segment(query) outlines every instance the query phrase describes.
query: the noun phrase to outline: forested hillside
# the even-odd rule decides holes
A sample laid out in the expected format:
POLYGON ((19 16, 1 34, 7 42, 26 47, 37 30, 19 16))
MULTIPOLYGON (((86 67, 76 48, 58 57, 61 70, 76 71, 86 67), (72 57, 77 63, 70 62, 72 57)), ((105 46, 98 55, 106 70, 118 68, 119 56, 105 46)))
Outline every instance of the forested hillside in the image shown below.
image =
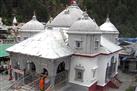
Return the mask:
MULTIPOLYGON (((78 3, 82 10, 86 10, 86 8, 88 13, 92 18, 96 19, 96 21, 100 26, 105 20, 108 13, 109 15, 111 20, 118 29, 120 30, 121 36, 126 37, 136 37, 137 35, 137 0, 77 0, 78 3)), ((19 22, 24 22, 29 21, 33 14, 33 11, 35 11, 37 15, 39 20, 44 22, 48 21, 48 20, 50 16, 54 17, 60 12, 68 5, 69 5, 69 0, 0 0, 0 17, 4 18, 3 19, 3 22, 7 24, 11 24, 13 16, 16 15, 19 22)))

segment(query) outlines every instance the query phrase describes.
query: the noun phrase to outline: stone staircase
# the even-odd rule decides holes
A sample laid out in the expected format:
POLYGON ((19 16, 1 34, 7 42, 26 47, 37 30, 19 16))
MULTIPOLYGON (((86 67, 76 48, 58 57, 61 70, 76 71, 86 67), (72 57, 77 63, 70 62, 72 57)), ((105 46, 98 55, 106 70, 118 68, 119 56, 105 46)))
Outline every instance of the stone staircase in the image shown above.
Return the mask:
POLYGON ((122 82, 116 77, 115 77, 110 81, 109 86, 112 88, 119 88, 122 82))

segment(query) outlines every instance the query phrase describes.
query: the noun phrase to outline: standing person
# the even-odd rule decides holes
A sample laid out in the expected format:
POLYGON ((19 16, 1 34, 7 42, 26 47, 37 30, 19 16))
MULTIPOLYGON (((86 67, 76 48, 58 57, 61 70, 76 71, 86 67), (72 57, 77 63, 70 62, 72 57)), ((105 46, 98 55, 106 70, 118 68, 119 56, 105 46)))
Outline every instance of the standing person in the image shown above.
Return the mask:
POLYGON ((40 80, 40 85, 39 83, 40 87, 40 91, 44 91, 44 77, 41 77, 40 80))
POLYGON ((47 89, 50 85, 49 80, 47 76, 45 76, 44 79, 44 89, 47 90, 47 89))

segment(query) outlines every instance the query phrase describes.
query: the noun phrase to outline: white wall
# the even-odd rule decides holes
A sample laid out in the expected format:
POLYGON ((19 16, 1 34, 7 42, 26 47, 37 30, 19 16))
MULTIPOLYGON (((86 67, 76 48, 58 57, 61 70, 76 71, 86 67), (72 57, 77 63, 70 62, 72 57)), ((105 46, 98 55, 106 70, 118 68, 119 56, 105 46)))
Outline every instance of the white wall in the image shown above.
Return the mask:
POLYGON ((31 56, 20 54, 14 53, 10 53, 10 58, 13 66, 13 68, 15 64, 19 62, 20 64, 21 69, 27 68, 26 67, 27 61, 31 61, 34 62, 34 63, 36 67, 36 71, 37 73, 41 73, 43 70, 43 68, 46 68, 49 72, 50 66, 49 65, 51 64, 50 60, 37 57, 31 56))
POLYGON ((102 36, 105 37, 105 38, 113 43, 117 44, 118 41, 117 41, 119 34, 111 33, 103 33, 102 36))
POLYGON ((107 55, 100 55, 98 59, 98 77, 97 75, 98 81, 98 85, 104 86, 105 84, 105 79, 106 73, 107 63, 109 63, 110 65, 111 55, 105 56, 107 55))
MULTIPOLYGON (((97 58, 92 58, 84 57, 76 56, 72 56, 70 68, 69 81, 69 82, 81 85, 85 86, 89 86, 95 81, 95 77, 94 79, 93 76, 92 69, 96 67, 97 67, 97 58), (83 76, 83 81, 82 82, 80 81, 76 81, 75 78, 75 69, 76 65, 79 65, 83 66, 85 70, 83 76)), ((97 71, 95 76, 96 78, 97 75, 97 71)))
POLYGON ((117 61, 116 67, 115 71, 116 69, 115 74, 119 73, 118 72, 117 69, 118 71, 118 60, 119 62, 118 57, 119 54, 117 53, 112 53, 114 54, 106 55, 100 55, 98 59, 98 63, 97 61, 98 65, 98 76, 97 74, 98 81, 98 85, 104 86, 106 84, 105 82, 106 70, 108 62, 110 66, 111 64, 111 59, 114 55, 114 60, 117 61))
POLYGON ((75 50, 74 51, 77 53, 86 54, 96 53, 97 49, 95 49, 95 41, 98 40, 99 42, 98 48, 100 44, 100 36, 102 35, 98 34, 69 34, 68 41, 71 48, 75 50), (76 41, 82 41, 82 47, 80 48, 76 48, 76 41))

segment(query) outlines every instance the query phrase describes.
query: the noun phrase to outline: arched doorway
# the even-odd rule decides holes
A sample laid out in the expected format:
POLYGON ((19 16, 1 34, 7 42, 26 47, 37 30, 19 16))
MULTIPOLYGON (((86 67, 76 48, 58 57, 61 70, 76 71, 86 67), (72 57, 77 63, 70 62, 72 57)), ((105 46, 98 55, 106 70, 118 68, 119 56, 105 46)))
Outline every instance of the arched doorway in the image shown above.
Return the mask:
POLYGON ((106 73, 105 81, 107 82, 113 77, 115 73, 116 65, 115 57, 113 56, 110 61, 110 66, 108 62, 107 64, 106 73))
POLYGON ((111 75, 110 71, 110 67, 108 62, 107 65, 106 72, 105 81, 106 82, 108 82, 110 79, 110 73, 111 75))
POLYGON ((67 71, 65 69, 65 62, 62 62, 58 65, 56 73, 55 84, 58 84, 64 82, 67 78, 67 71))
POLYGON ((111 58, 111 66, 110 68, 111 74, 112 77, 114 73, 115 75, 116 63, 114 56, 111 58))
POLYGON ((43 70, 42 74, 48 76, 48 70, 45 68, 43 68, 43 70))
POLYGON ((35 66, 34 62, 30 61, 27 61, 25 72, 24 77, 24 83, 26 84, 30 83, 35 80, 37 79, 36 72, 36 64, 35 66))
POLYGON ((36 72, 36 67, 34 63, 32 61, 30 64, 30 69, 32 72, 36 72))
POLYGON ((30 62, 32 61, 28 62, 27 63, 27 69, 26 69, 28 73, 36 72, 36 67, 34 63, 35 62, 30 62))
POLYGON ((65 62, 61 62, 58 66, 57 70, 56 74, 57 72, 57 74, 62 72, 65 71, 65 62))
POLYGON ((18 70, 18 71, 15 71, 14 74, 15 80, 17 80, 21 78, 22 74, 21 74, 18 72, 20 69, 20 65, 19 61, 14 64, 14 68, 18 70))

